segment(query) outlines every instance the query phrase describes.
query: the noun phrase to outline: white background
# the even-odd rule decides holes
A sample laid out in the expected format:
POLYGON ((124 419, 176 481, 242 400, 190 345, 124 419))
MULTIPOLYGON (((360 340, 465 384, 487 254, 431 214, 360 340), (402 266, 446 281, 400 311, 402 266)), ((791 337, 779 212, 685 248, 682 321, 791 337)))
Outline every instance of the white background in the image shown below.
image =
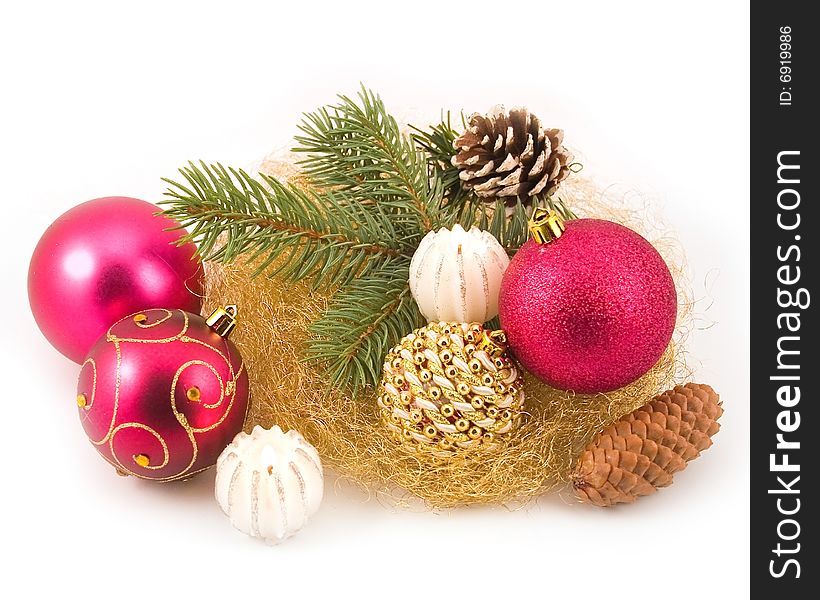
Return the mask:
POLYGON ((11 599, 48 591, 112 598, 281 596, 285 591, 307 598, 350 591, 362 596, 479 597, 504 590, 519 597, 740 598, 748 594, 748 244, 748 10, 745 2, 690 1, 679 8, 663 2, 335 2, 326 7, 304 0, 297 2, 54 2, 5 2, 0 17, 0 166, 2 173, 2 344, 0 368, 4 378, 0 515, 5 556, 0 561, 0 596, 11 599), (107 195, 131 195, 156 202, 164 189, 160 179, 191 158, 247 166, 289 141, 301 112, 331 101, 336 92, 355 93, 359 80, 380 92, 394 112, 433 120, 442 108, 485 111, 491 104, 525 105, 567 133, 567 143, 582 150, 586 171, 603 184, 622 183, 643 191, 687 248, 701 325, 714 324, 692 335, 690 349, 697 378, 720 390, 727 409, 716 445, 677 478, 674 486, 629 507, 603 511, 570 503, 571 496, 545 498, 523 510, 475 509, 439 514, 401 512, 328 487, 323 507, 305 531, 277 548, 266 547, 233 530, 212 499, 212 472, 178 485, 153 485, 116 477, 87 442, 76 416, 74 395, 77 366, 57 354, 39 334, 27 306, 25 283, 29 256, 40 234, 55 217, 80 201, 107 195))

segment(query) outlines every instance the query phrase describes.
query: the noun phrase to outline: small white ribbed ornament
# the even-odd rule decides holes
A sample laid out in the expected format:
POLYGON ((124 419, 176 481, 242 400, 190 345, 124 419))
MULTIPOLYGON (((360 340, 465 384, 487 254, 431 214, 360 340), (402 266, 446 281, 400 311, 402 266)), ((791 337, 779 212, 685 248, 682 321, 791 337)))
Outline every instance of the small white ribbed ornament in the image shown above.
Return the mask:
POLYGON ((217 502, 234 527, 251 536, 261 538, 272 545, 278 543, 300 530, 319 507, 323 496, 323 472, 318 452, 296 430, 285 433, 277 426, 267 430, 257 425, 250 434, 240 432, 218 458, 215 488, 217 502))
POLYGON ((444 228, 429 232, 421 241, 411 260, 409 281, 411 293, 428 322, 485 322, 498 315, 498 297, 502 276, 509 263, 509 258, 501 245, 491 233, 473 227, 467 232, 459 224, 450 229, 444 228))

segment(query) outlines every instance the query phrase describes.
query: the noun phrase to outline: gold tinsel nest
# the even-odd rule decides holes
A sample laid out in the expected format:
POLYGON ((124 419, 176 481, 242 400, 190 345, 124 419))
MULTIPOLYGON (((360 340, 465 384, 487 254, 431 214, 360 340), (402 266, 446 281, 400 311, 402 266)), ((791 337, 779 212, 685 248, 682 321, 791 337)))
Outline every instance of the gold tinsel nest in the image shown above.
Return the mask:
MULTIPOLYGON (((432 508, 484 503, 523 502, 567 482, 574 460, 596 433, 672 385, 685 371, 680 348, 689 323, 689 304, 682 255, 676 243, 646 228, 645 212, 612 207, 621 203, 576 176, 563 184, 560 194, 579 215, 615 220, 633 228, 652 241, 666 259, 677 282, 679 303, 677 335, 657 365, 639 380, 613 393, 583 396, 554 389, 526 375, 526 420, 515 436, 493 451, 472 451, 443 463, 400 448, 380 422, 373 389, 354 398, 341 394, 326 395, 322 371, 302 360, 308 325, 327 307, 328 295, 311 291, 309 283, 292 283, 260 276, 252 279, 253 265, 238 263, 229 265, 207 264, 206 307, 208 311, 219 304, 234 303, 240 308, 240 325, 232 338, 241 350, 248 367, 252 390, 251 406, 246 426, 261 425, 297 429, 316 447, 325 465, 347 480, 399 504, 409 504, 416 497, 432 508)), ((298 176, 290 164, 266 161, 259 170, 284 178, 298 176)))

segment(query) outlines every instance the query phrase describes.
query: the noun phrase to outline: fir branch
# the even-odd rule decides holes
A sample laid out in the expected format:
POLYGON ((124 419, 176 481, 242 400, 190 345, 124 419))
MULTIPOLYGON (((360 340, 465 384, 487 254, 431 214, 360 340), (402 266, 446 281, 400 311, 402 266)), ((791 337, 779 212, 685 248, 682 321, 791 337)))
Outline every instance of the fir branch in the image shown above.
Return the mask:
POLYGON ((406 261, 415 249, 416 240, 403 238, 397 231, 389 215, 377 205, 366 206, 352 201, 342 192, 326 191, 320 195, 284 185, 273 177, 261 174, 263 184, 241 170, 227 169, 220 165, 192 164, 179 170, 186 183, 163 179, 170 185, 161 204, 170 206, 163 212, 191 230, 180 242, 195 241, 204 259, 228 263, 245 254, 249 260, 261 259, 255 274, 263 272, 295 280, 313 277, 315 285, 346 285, 356 277, 376 267, 406 261))
MULTIPOLYGON (((465 207, 464 201, 469 194, 462 187, 458 168, 452 165, 451 160, 456 151, 454 144, 460 134, 451 126, 451 115, 448 111, 438 124, 431 126, 427 131, 411 125, 413 131, 412 138, 416 145, 426 153, 431 176, 437 177, 441 182, 444 192, 445 203, 449 205, 450 210, 455 209, 459 211, 465 207)), ((461 116, 462 129, 466 129, 467 125, 465 117, 462 111, 461 116)))
POLYGON ((408 283, 409 269, 409 259, 374 270, 357 280, 356 285, 336 292, 326 312, 310 326, 311 337, 307 343, 307 360, 319 362, 324 365, 330 389, 347 387, 354 396, 360 388, 366 385, 376 385, 380 379, 384 356, 404 335, 423 324, 423 319, 416 304, 411 297, 408 283))
POLYGON ((485 203, 482 209, 479 227, 488 231, 495 237, 510 256, 514 255, 518 248, 526 242, 529 236, 527 211, 519 199, 512 209, 507 208, 503 200, 498 200, 491 210, 485 203))
POLYGON ((292 151, 307 155, 299 163, 316 186, 348 191, 352 197, 382 204, 402 222, 409 216, 416 222, 409 225, 423 233, 438 226, 438 210, 442 195, 441 182, 428 177, 425 157, 401 131, 397 122, 388 112, 379 96, 362 86, 357 101, 343 95, 339 95, 337 104, 323 107, 312 113, 306 113, 299 128, 302 133, 294 138, 298 145, 292 151))
POLYGON ((497 200, 495 206, 489 205, 482 202, 478 209, 477 224, 468 211, 461 219, 462 226, 468 228, 475 224, 481 229, 489 231, 505 249, 510 256, 514 255, 521 246, 530 238, 529 229, 529 220, 533 210, 538 207, 545 207, 557 211, 566 220, 577 218, 563 203, 554 203, 550 197, 536 197, 530 207, 525 207, 519 198, 514 207, 508 207, 503 200, 497 200))

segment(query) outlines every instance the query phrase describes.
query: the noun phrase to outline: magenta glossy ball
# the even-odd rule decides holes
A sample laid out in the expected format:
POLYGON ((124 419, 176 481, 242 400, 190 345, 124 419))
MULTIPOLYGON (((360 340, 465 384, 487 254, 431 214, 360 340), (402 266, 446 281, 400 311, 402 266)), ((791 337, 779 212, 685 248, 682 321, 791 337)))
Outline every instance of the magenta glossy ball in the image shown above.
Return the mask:
POLYGON ((151 309, 127 317, 112 325, 93 347, 82 366, 77 387, 77 401, 80 420, 89 439, 100 454, 120 472, 158 481, 168 481, 187 478, 214 464, 222 451, 242 429, 248 408, 249 389, 247 373, 239 351, 231 341, 220 336, 198 315, 179 310, 151 309))
POLYGON ((636 232, 613 222, 593 218, 567 221, 564 234, 550 243, 539 244, 532 240, 525 243, 512 260, 502 280, 499 302, 501 326, 505 330, 511 350, 526 369, 553 387, 587 394, 614 390, 633 382, 655 365, 670 342, 675 327, 677 304, 675 285, 667 265, 654 247, 636 232))
POLYGON ((151 203, 128 197, 108 197, 85 202, 64 213, 46 230, 35 248, 29 267, 28 290, 30 305, 36 321, 43 334, 56 349, 75 362, 81 363, 92 345, 112 324, 128 314, 148 306, 159 306, 199 312, 201 305, 203 270, 194 244, 176 245, 180 232, 166 230, 177 225, 173 219, 155 215, 160 209, 151 203))

